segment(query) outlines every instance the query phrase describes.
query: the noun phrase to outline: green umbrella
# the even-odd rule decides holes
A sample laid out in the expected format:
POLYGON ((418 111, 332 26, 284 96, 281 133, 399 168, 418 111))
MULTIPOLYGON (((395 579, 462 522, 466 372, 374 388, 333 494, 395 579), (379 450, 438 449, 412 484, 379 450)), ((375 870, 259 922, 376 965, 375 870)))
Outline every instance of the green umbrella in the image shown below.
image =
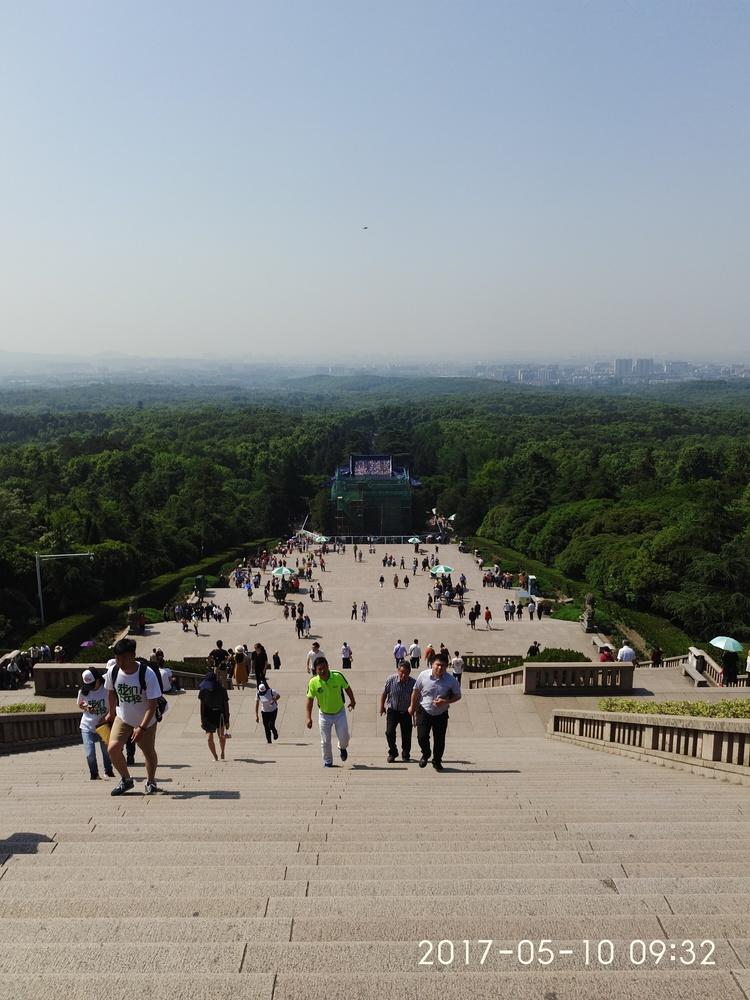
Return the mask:
POLYGON ((293 571, 288 568, 283 566, 279 566, 273 570, 271 575, 277 577, 287 577, 293 575, 293 571))
POLYGON ((453 573, 454 569, 450 566, 438 564, 430 570, 433 575, 449 575, 453 573))
POLYGON ((329 540, 327 536, 321 535, 319 535, 315 537, 314 541, 317 543, 325 543, 329 540))
POLYGON ((724 636, 718 636, 710 640, 710 645, 725 651, 742 652, 743 648, 742 644, 730 637, 724 636))
POLYGON ((415 536, 408 538, 408 542, 411 544, 417 544, 421 543, 421 539, 415 536))

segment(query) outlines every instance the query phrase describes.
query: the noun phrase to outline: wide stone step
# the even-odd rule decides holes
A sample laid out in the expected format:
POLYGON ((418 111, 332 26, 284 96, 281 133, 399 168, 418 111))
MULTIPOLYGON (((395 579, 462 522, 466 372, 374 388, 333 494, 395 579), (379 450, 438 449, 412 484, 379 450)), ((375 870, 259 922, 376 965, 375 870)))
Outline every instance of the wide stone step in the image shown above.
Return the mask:
MULTIPOLYGON (((392 863, 384 862, 382 866, 294 864, 262 864, 261 872, 269 880, 307 880, 332 884, 370 880, 375 881, 391 874, 392 863)), ((260 862, 250 865, 237 864, 232 866, 217 864, 192 869, 189 865, 159 865, 150 876, 146 874, 145 879, 150 882, 162 879, 170 882, 231 884, 235 880, 254 882, 258 880, 260 862)), ((445 867, 452 880, 509 879, 537 878, 541 872, 539 864, 498 865, 459 863, 451 863, 445 867)), ((3 884, 14 886, 20 883, 50 882, 60 886, 62 892, 71 883, 79 883, 82 868, 68 865, 57 868, 53 865, 38 867, 9 865, 3 884)), ((573 864, 544 864, 544 876, 549 879, 623 878, 628 876, 620 864, 583 865, 579 860, 573 864)), ((415 875, 424 867, 424 858, 421 864, 416 860, 410 874, 415 875)), ((112 881, 122 881, 113 876, 112 881)), ((730 871, 722 874, 735 874, 730 871)))
MULTIPOLYGON (((604 946, 603 963, 599 962, 598 944, 568 937, 555 940, 545 937, 550 952, 538 952, 541 942, 531 942, 521 946, 516 938, 459 939, 437 950, 438 938, 431 947, 416 940, 393 942, 379 941, 295 942, 264 941, 262 948, 254 947, 245 935, 209 950, 172 941, 167 949, 158 943, 139 942, 138 948, 128 949, 129 971, 135 973, 158 969, 161 974, 179 971, 265 973, 271 970, 284 974, 328 974, 345 946, 347 961, 358 974, 407 974, 424 969, 423 975, 460 976, 468 970, 485 975, 508 972, 546 972, 585 971, 599 965, 612 970, 633 971, 634 965, 630 939, 616 939, 604 946), (491 939, 491 946, 479 943, 491 939)), ((92 942, 56 944, 36 943, 0 943, 0 975, 19 973, 25 969, 54 968, 57 973, 90 971, 92 956, 92 942)), ((750 940, 737 939, 733 947, 723 938, 701 947, 701 938, 692 947, 683 947, 681 942, 667 942, 663 973, 669 978, 679 975, 688 977, 702 968, 701 963, 709 960, 716 972, 744 968, 741 956, 749 954, 750 940)), ((99 942, 93 950, 104 968, 115 968, 122 951, 122 942, 99 942)), ((635 961, 644 959, 646 952, 636 945, 635 961)))
MULTIPOLYGON (((435 971, 384 974, 336 973, 331 975, 306 973, 163 973, 107 973, 107 1000, 133 1000, 134 996, 148 995, 149 1000, 269 1000, 370 1000, 374 997, 387 997, 391 1000, 517 1000, 600 1000, 610 997, 620 1000, 644 1000, 645 996, 657 1000, 746 1000, 745 988, 750 978, 746 972, 695 971, 687 975, 672 976, 659 971, 601 971, 589 969, 583 972, 465 972, 457 976, 435 971)), ((0 1000, 57 1000, 61 997, 93 997, 101 994, 82 991, 81 974, 30 972, 5 975, 0 983, 0 1000)))
MULTIPOLYGON (((165 917, 155 918, 133 916, 110 919, 107 924, 111 942, 122 940, 129 942, 199 944, 204 942, 249 941, 253 942, 290 941, 293 918, 248 917, 238 918, 199 918, 165 917)), ((52 940, 57 944, 91 944, 99 941, 101 934, 101 918, 97 916, 84 917, 20 918, 4 920, 2 936, 5 944, 18 943, 33 947, 37 942, 48 945, 52 940)))

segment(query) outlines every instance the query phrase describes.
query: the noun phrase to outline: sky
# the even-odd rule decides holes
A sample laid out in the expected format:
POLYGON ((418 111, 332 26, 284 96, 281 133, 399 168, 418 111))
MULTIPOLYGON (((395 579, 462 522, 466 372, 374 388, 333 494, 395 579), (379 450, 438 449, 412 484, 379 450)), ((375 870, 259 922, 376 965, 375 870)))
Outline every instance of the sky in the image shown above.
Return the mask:
POLYGON ((313 0, 290 2, 161 0, 109 2, 0 0, 0 349, 274 360, 563 358, 569 355, 750 358, 750 3, 719 0, 494 0, 313 0))

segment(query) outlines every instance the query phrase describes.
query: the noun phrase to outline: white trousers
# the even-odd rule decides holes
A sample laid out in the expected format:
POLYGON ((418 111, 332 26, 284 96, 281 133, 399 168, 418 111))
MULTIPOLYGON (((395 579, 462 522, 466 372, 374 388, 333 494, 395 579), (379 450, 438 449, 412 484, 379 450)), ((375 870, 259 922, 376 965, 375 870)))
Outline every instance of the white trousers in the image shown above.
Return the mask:
POLYGON ((332 763, 332 748, 331 741, 332 731, 335 726, 339 750, 347 748, 350 740, 346 708, 342 707, 337 714, 326 714, 319 710, 319 725, 321 737, 323 763, 332 763))

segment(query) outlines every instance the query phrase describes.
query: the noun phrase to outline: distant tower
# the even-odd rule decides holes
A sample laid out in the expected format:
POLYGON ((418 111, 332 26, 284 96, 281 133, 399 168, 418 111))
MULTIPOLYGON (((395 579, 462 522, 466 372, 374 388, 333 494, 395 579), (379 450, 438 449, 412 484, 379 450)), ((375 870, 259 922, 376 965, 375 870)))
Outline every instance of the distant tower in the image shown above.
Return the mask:
POLYGON ((629 358, 621 358, 614 361, 614 375, 617 377, 630 377, 633 373, 633 360, 629 358))
POLYGON ((634 367, 634 375, 642 377, 646 377, 652 374, 654 368, 653 359, 649 358, 639 358, 641 359, 636 359, 634 367))

